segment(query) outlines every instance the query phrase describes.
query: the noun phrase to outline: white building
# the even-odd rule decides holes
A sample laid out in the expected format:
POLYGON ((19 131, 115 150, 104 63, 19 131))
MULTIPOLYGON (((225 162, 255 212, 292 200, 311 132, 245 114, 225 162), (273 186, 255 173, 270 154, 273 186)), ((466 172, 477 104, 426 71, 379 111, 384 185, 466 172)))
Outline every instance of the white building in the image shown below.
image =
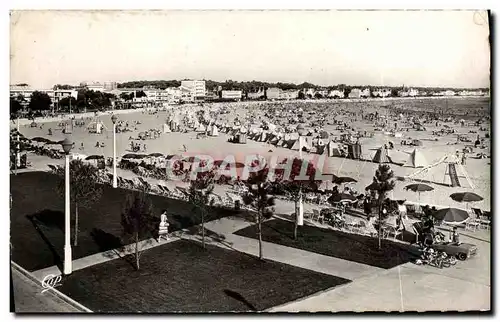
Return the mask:
POLYGON ((92 84, 87 84, 86 87, 89 90, 104 92, 105 88, 103 84, 97 83, 90 83, 92 84))
POLYGON ((291 89, 292 90, 288 90, 282 91, 281 95, 281 99, 290 100, 297 99, 298 97, 299 92, 300 91, 291 89))
POLYGON ((345 92, 343 89, 342 91, 338 90, 332 90, 328 93, 328 97, 333 98, 344 98, 345 96, 345 92))
POLYGON ((107 91, 111 91, 117 89, 117 82, 116 82, 106 81, 108 82, 104 82, 103 89, 107 91))
POLYGON ((221 98, 224 99, 228 99, 233 100, 240 101, 242 97, 242 91, 240 90, 222 90, 221 94, 221 98))
POLYGON ((259 99, 265 96, 265 92, 263 88, 260 88, 256 91, 251 91, 247 93, 247 98, 250 99, 259 99))
POLYGON ((72 97, 76 100, 78 96, 78 91, 74 90, 63 90, 59 89, 54 91, 53 103, 58 104, 64 98, 68 97, 72 97))
POLYGON ((280 99, 283 91, 279 88, 275 87, 277 88, 268 88, 266 92, 266 96, 268 100, 276 100, 280 99))
POLYGON ((371 92, 369 88, 366 88, 360 92, 360 97, 367 98, 371 96, 371 92))
POLYGON ((380 98, 390 97, 391 95, 391 90, 387 89, 379 89, 372 92, 375 97, 382 97, 380 98))
POLYGON ((361 90, 357 88, 352 88, 348 96, 350 98, 360 98, 361 96, 361 90))
POLYGON ((190 91, 190 96, 192 96, 194 100, 200 101, 204 100, 206 89, 206 85, 205 81, 197 80, 184 80, 182 81, 181 82, 181 87, 190 91))
POLYGON ((75 90, 64 90, 60 89, 56 90, 50 89, 34 89, 27 86, 10 86, 10 97, 16 98, 20 95, 22 95, 28 104, 30 102, 31 96, 35 91, 41 92, 47 94, 50 98, 52 102, 52 106, 59 104, 60 100, 66 97, 72 97, 77 100, 78 92, 75 90))
POLYGON ((180 101, 184 102, 185 103, 191 103, 195 102, 195 92, 192 88, 188 88, 181 85, 179 88, 180 92, 180 101))

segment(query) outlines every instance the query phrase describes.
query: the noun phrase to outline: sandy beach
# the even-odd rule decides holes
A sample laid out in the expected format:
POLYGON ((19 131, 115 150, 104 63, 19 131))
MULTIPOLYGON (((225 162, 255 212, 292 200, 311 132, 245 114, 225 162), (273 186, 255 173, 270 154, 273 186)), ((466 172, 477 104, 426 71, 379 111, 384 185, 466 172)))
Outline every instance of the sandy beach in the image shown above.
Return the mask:
MULTIPOLYGON (((146 144, 148 153, 158 152, 165 155, 184 154, 183 145, 189 154, 207 154, 216 159, 222 159, 229 154, 235 155, 237 160, 243 162, 245 157, 250 154, 259 154, 269 160, 273 155, 279 158, 298 157, 299 152, 265 143, 248 140, 246 144, 228 143, 228 135, 223 133, 216 137, 196 138, 196 132, 184 133, 173 132, 161 134, 160 138, 139 141, 141 145, 146 144)), ((421 194, 420 203, 461 208, 467 207, 450 199, 449 195, 455 192, 472 191, 484 197, 484 201, 472 205, 490 211, 490 158, 476 159, 470 157, 464 167, 475 188, 469 188, 464 177, 459 179, 463 187, 448 187, 450 177, 445 177, 446 164, 442 163, 432 168, 421 178, 431 182, 435 190, 421 194)), ((87 155, 97 154, 112 157, 112 131, 111 112, 105 112, 98 116, 105 126, 104 134, 89 134, 86 128, 93 116, 86 114, 86 126, 74 128, 72 134, 65 135, 58 127, 59 121, 45 120, 42 127, 30 127, 28 121, 20 125, 20 132, 29 138, 40 136, 56 141, 69 137, 76 145, 72 152, 87 155), (96 147, 96 142, 103 142, 106 147, 96 147), (53 136, 48 135, 48 128, 52 128, 53 136), (85 149, 80 149, 82 142, 85 149)), ((456 135, 458 133, 474 140, 477 134, 468 132, 475 131, 484 137, 484 132, 479 132, 479 126, 449 124, 455 129, 456 134, 439 137, 437 141, 431 136, 432 131, 442 128, 426 124, 426 131, 409 131, 404 133, 403 139, 419 139, 424 143, 419 149, 429 164, 433 164, 445 155, 454 153, 474 143, 457 143, 456 135)), ((161 130, 169 112, 161 111, 151 114, 143 110, 128 110, 123 113, 116 113, 120 121, 129 122, 140 121, 134 132, 117 133, 116 137, 118 157, 131 152, 129 137, 137 137, 137 133, 155 128, 161 130)), ((378 164, 370 161, 355 160, 339 157, 327 157, 324 165, 323 173, 354 177, 358 182, 353 185, 356 190, 361 191, 370 184, 378 164)), ((397 163, 406 161, 408 154, 413 151, 413 147, 400 145, 401 138, 395 138, 381 131, 376 131, 374 126, 361 121, 352 122, 354 127, 373 133, 373 137, 360 139, 364 159, 371 160, 378 148, 391 141, 396 145, 389 153, 392 161, 397 163)), ((263 103, 229 103, 231 113, 223 115, 224 119, 231 120, 238 116, 241 120, 250 110, 248 106, 261 106, 263 103)), ((418 194, 402 189, 414 181, 396 181, 396 187, 392 193, 392 198, 418 201, 418 194)), ((60 161, 37 156, 30 159, 34 167, 46 169, 46 164, 54 164, 60 161)), ((391 164, 391 168, 398 177, 407 176, 417 171, 418 169, 391 164)), ((332 108, 345 107, 360 108, 360 103, 344 102, 332 102, 332 108)), ((364 106, 365 113, 375 110, 384 113, 380 106, 384 100, 379 100, 376 106, 364 106)), ((334 126, 326 125, 324 129, 333 134, 337 133, 334 126)), ((480 150, 476 149, 474 152, 490 153, 488 144, 487 149, 480 150)), ((173 107, 182 111, 186 106, 173 107)), ((293 102, 286 102, 283 104, 293 104, 293 102)), ((10 127, 16 127, 12 122, 10 127)))

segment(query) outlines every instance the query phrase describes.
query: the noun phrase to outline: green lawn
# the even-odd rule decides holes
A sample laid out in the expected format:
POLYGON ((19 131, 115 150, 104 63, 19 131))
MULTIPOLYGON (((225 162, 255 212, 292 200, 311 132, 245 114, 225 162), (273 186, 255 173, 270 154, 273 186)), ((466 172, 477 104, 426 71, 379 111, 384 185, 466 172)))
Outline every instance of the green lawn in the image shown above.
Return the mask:
POLYGON ((222 312, 262 310, 295 300, 350 281, 337 277, 323 274, 288 265, 267 260, 262 262, 256 257, 210 245, 204 251, 199 243, 186 240, 180 240, 145 251, 141 259, 141 271, 136 271, 125 259, 118 259, 76 271, 61 281, 62 285, 57 289, 96 312, 222 312))
MULTIPOLYGON (((262 228, 262 235, 264 241, 300 249, 333 257, 387 269, 391 268, 414 259, 415 255, 411 252, 412 246, 387 240, 382 240, 382 249, 378 251, 378 239, 376 238, 315 227, 306 225, 299 227, 298 240, 293 240, 294 223, 289 221, 275 219, 263 223, 262 228)), ((235 232, 236 235, 252 238, 256 238, 257 231, 256 224, 235 232)))
MULTIPOLYGON (((32 271, 55 265, 60 265, 63 254, 64 236, 63 232, 64 222, 64 198, 56 193, 55 189, 58 178, 50 173, 42 172, 30 172, 10 176, 13 201, 10 218, 11 226, 11 232, 12 260, 28 270, 32 271), (29 217, 34 215, 36 219, 31 221, 29 217)), ((119 247, 122 228, 120 222, 120 216, 126 196, 130 191, 119 188, 114 189, 109 186, 103 186, 103 193, 101 199, 89 209, 79 208, 79 233, 78 246, 73 247, 73 258, 76 259, 100 252, 119 247)), ((200 223, 200 218, 191 211, 192 207, 188 203, 151 194, 155 212, 158 216, 158 220, 163 209, 167 209, 171 232, 200 223)), ((212 213, 206 217, 206 221, 237 214, 234 210, 215 209, 212 213)), ((72 224, 72 239, 74 233, 72 224)))

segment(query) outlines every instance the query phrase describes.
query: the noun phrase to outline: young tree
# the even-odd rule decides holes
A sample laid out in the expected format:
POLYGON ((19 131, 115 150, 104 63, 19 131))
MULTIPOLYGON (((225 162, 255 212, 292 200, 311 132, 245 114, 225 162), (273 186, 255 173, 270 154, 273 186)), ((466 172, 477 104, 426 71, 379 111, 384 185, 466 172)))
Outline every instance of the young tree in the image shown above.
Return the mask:
POLYGON ((45 93, 37 91, 34 91, 31 96, 30 102, 29 104, 29 108, 34 111, 38 111, 49 110, 52 103, 51 98, 45 93))
POLYGON ((376 192, 377 196, 377 204, 379 216, 378 238, 379 250, 381 247, 382 219, 384 219, 383 208, 383 204, 387 196, 388 192, 394 189, 395 185, 394 174, 389 165, 381 164, 376 171, 372 181, 373 188, 372 190, 376 192))
POLYGON ((22 106, 21 103, 17 100, 13 98, 11 98, 10 101, 10 111, 11 119, 13 119, 17 117, 19 112, 22 110, 22 106))
POLYGON ((251 173, 246 183, 248 191, 243 197, 243 202, 254 209, 256 213, 256 219, 258 227, 259 253, 259 259, 263 260, 262 247, 262 220, 271 218, 274 212, 273 206, 275 205, 275 200, 270 195, 272 188, 272 184, 267 180, 269 168, 266 168, 257 172, 251 173))
MULTIPOLYGON (((303 161, 298 158, 294 158, 291 165, 290 176, 285 177, 285 169, 276 169, 275 172, 276 177, 275 181, 279 187, 286 191, 290 194, 291 198, 295 205, 295 216, 294 239, 297 239, 299 203, 301 201, 303 192, 310 190, 314 190, 320 182, 315 180, 316 172, 316 168, 312 162, 303 161), (308 179, 297 179, 300 175, 303 164, 306 164, 306 171, 305 175, 308 179)), ((289 162, 286 158, 281 164, 286 164, 289 162)))
POLYGON ((59 107, 61 108, 63 107, 68 109, 69 112, 70 105, 73 109, 77 109, 78 108, 77 104, 77 100, 73 97, 63 97, 59 102, 59 107))
POLYGON ((140 258, 142 254, 142 249, 139 249, 139 242, 146 237, 149 237, 154 228, 155 221, 153 215, 153 207, 152 202, 145 190, 131 192, 127 197, 126 202, 121 215, 121 221, 123 232, 123 238, 128 238, 132 240, 135 245, 134 254, 136 269, 140 270, 140 258))
MULTIPOLYGON (((79 230, 78 226, 79 222, 79 208, 82 207, 87 208, 100 199, 102 192, 102 188, 97 183, 98 169, 90 163, 86 163, 80 160, 72 160, 70 163, 70 191, 71 201, 75 208, 74 246, 78 246, 78 236, 79 230)), ((57 190, 63 197, 65 194, 65 168, 61 166, 54 169, 53 173, 57 175, 61 178, 57 186, 57 190)))
POLYGON ((214 182, 215 174, 212 170, 211 172, 198 173, 197 179, 190 181, 189 194, 189 201, 193 206, 195 212, 198 212, 201 218, 202 230, 202 245, 205 249, 205 227, 204 229, 205 218, 214 204, 214 199, 209 197, 214 189, 214 182))

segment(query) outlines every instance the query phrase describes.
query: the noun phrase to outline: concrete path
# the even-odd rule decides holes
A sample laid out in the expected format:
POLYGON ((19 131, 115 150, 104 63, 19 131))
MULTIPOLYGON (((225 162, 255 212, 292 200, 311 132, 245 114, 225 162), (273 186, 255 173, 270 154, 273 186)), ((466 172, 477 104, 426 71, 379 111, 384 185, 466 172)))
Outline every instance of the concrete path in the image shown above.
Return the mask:
MULTIPOLYGON (((275 244, 267 242, 263 242, 263 254, 264 258, 314 271, 336 276, 352 280, 362 276, 371 275, 384 270, 380 268, 336 258, 294 248, 275 244)), ((235 250, 253 255, 258 256, 258 240, 256 239, 239 236, 232 234, 236 231, 252 225, 253 223, 242 221, 241 219, 232 217, 221 218, 210 222, 205 225, 207 229, 225 237, 224 241, 221 245, 235 250)))
POLYGON ((42 293, 43 289, 40 283, 37 283, 24 274, 13 266, 12 267, 12 277, 15 309, 15 313, 69 313, 82 312, 82 310, 64 300, 59 296, 49 291, 42 293))
MULTIPOLYGON (((429 266, 420 266, 409 263, 357 279, 350 283, 305 299, 300 299, 296 301, 272 308, 269 312, 322 312, 326 311, 333 312, 352 311, 356 312, 377 311, 446 311, 487 310, 491 309, 490 254, 490 242, 475 242, 479 251, 477 255, 463 262, 459 261, 455 266, 441 269, 429 266)), ((467 236, 463 242, 472 242, 467 236)))
MULTIPOLYGON (((135 244, 126 245, 123 250, 117 249, 107 251, 95 254, 74 260, 73 259, 72 266, 73 271, 81 270, 81 269, 106 262, 111 260, 120 258, 135 252, 135 244)), ((154 239, 150 239, 139 242, 139 249, 144 250, 159 246, 178 240, 180 240, 174 232, 168 240, 162 239, 159 241, 154 239)), ((42 281, 47 276, 51 274, 56 275, 61 275, 62 273, 57 266, 53 266, 32 272, 32 273, 38 280, 42 281)))

